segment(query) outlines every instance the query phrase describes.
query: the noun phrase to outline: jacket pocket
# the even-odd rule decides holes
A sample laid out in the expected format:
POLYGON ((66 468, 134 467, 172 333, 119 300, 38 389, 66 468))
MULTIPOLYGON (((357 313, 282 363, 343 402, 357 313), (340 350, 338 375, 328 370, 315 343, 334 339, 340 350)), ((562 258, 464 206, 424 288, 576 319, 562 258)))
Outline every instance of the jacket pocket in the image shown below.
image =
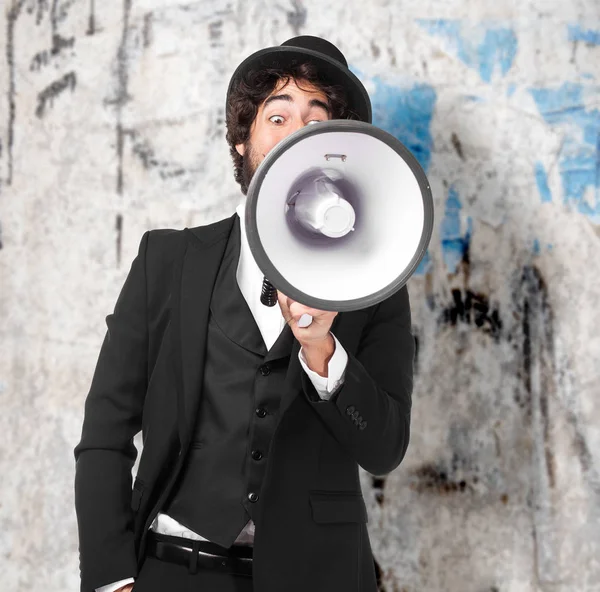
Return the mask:
POLYGON ((309 494, 310 505, 314 522, 322 524, 329 523, 368 523, 368 518, 365 504, 361 492, 310 491, 309 494))
POLYGON ((136 513, 139 509, 143 495, 144 490, 144 486, 141 480, 136 477, 133 486, 131 498, 131 509, 136 513))

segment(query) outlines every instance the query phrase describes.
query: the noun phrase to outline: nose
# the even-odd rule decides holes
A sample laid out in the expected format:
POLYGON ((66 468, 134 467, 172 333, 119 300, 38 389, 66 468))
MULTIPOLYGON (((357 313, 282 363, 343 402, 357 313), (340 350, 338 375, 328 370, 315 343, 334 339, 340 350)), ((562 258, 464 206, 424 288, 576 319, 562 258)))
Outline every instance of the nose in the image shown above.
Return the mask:
POLYGON ((294 132, 300 129, 301 129, 307 125, 309 124, 302 122, 304 121, 298 121, 294 127, 293 125, 293 129, 292 131, 294 132))

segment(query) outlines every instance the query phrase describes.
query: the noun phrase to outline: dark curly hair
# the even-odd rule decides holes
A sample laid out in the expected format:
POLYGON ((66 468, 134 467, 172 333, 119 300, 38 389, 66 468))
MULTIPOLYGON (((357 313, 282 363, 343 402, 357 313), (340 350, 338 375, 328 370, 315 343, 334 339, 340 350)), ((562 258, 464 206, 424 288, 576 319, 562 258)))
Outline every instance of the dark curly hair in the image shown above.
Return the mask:
POLYGON ((246 196, 248 188, 248 181, 244 172, 244 158, 236 151, 236 145, 245 143, 249 140, 251 126, 263 101, 272 93, 281 79, 286 84, 293 79, 301 89, 301 81, 306 81, 324 93, 328 98, 331 111, 332 119, 359 119, 358 115, 349 109, 346 92, 342 86, 329 84, 318 71, 315 65, 309 61, 285 67, 273 67, 247 72, 231 90, 226 108, 226 136, 234 166, 234 175, 236 182, 240 184, 242 192, 246 196))

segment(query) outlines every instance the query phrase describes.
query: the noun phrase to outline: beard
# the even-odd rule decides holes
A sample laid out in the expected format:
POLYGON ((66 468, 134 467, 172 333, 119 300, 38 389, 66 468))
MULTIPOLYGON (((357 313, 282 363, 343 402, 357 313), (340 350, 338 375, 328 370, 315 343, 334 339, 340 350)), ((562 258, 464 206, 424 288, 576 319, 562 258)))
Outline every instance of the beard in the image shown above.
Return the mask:
POLYGON ((242 177, 245 189, 244 194, 246 194, 253 176, 261 161, 259 152, 255 150, 254 146, 251 143, 249 139, 245 145, 245 155, 242 162, 242 177))

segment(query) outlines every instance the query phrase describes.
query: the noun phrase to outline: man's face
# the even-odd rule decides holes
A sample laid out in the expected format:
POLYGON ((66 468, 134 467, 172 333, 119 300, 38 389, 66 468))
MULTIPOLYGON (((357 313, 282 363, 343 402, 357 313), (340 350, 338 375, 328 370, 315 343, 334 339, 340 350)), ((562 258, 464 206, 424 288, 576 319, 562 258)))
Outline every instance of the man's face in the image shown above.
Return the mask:
POLYGON ((331 113, 328 100, 324 93, 306 81, 300 80, 299 85, 291 78, 287 84, 281 80, 271 94, 260 106, 250 129, 250 139, 244 144, 236 144, 236 149, 240 155, 244 156, 243 173, 247 185, 261 162, 272 148, 283 139, 295 131, 315 121, 323 121, 331 119, 331 113))

